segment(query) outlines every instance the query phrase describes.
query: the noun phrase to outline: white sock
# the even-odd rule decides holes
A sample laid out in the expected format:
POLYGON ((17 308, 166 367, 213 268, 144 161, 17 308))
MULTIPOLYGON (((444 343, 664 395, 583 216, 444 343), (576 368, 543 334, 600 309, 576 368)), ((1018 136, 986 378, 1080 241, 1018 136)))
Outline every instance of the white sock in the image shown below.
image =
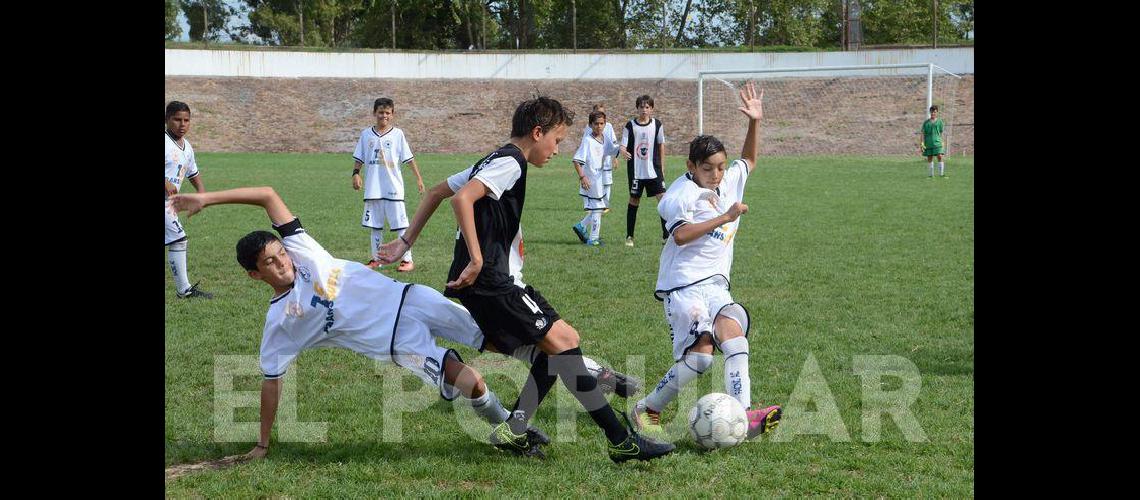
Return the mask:
POLYGON ((586 213, 582 220, 580 220, 578 224, 584 227, 588 228, 589 226, 590 221, 591 217, 591 213, 590 212, 586 212, 586 213))
POLYGON ((187 274, 187 259, 186 255, 187 243, 184 239, 184 241, 173 243, 168 247, 168 261, 171 267, 172 275, 174 279, 177 292, 182 293, 191 287, 187 274))
POLYGON ((480 397, 471 399, 470 401, 473 409, 482 419, 493 426, 506 421, 510 413, 503 406, 493 391, 487 388, 484 394, 480 397))
POLYGON ((591 211, 589 216, 590 224, 589 240, 596 240, 600 237, 601 211, 591 211))
POLYGON ((940 161, 939 164, 939 169, 940 175, 944 175, 944 162, 940 161))
POLYGON ((382 229, 378 229, 372 228, 371 230, 370 251, 371 249, 370 260, 378 260, 377 256, 379 247, 383 242, 383 233, 382 229))
MULTIPOLYGON (((410 247, 404 254, 402 259, 403 261, 412 262, 412 253, 410 247)), ((402 238, 407 228, 401 229, 397 231, 397 236, 402 238)))
POLYGON ((640 402, 655 412, 660 412, 668 403, 675 399, 682 388, 711 367, 713 358, 711 354, 690 352, 674 365, 659 382, 654 390, 640 402))
POLYGON ((929 164, 929 176, 933 176, 934 163, 932 160, 929 164))
POLYGON ((725 358, 725 388, 727 393, 737 399, 746 410, 750 408, 750 381, 748 361, 749 357, 749 347, 747 338, 742 336, 723 342, 720 346, 725 358))

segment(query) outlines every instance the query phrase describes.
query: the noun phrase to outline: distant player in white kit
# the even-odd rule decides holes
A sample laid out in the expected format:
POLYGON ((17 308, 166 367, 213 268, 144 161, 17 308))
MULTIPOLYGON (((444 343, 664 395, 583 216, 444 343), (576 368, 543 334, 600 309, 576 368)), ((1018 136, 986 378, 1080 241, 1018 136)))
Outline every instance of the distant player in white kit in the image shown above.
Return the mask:
MULTIPOLYGON (((409 224, 404 202, 404 183, 401 170, 402 165, 409 163, 416 177, 418 191, 422 194, 425 189, 422 177, 403 131, 393 125, 394 115, 394 101, 388 98, 379 98, 374 101, 373 113, 377 125, 363 129, 353 155, 355 162, 352 177, 353 190, 359 190, 364 187, 364 210, 361 224, 371 230, 370 259, 367 266, 375 269, 381 265, 376 258, 377 249, 383 242, 383 228, 386 219, 390 231, 402 236, 409 224), (366 169, 362 180, 360 173, 362 166, 366 169)), ((415 269, 410 248, 402 257, 397 271, 406 273, 415 269)))
MULTIPOLYGON (((618 156, 615 152, 614 154, 603 159, 603 178, 602 182, 603 188, 605 208, 602 213, 605 214, 610 212, 610 207, 611 189, 613 182, 613 169, 618 160, 618 156)), ((603 131, 603 141, 606 143, 611 143, 619 146, 612 124, 612 121, 607 118, 603 131)), ((594 133, 590 124, 591 123, 587 123, 583 131, 583 141, 594 133)), ((592 112, 600 112, 605 113, 605 106, 599 103, 592 106, 592 112)))
POLYGON ((583 198, 585 217, 571 228, 580 240, 587 245, 596 246, 601 244, 599 238, 602 212, 609 207, 606 199, 609 187, 604 185, 605 178, 604 169, 608 162, 611 166, 613 156, 620 150, 615 142, 609 142, 603 133, 607 124, 605 112, 595 111, 589 115, 589 124, 593 133, 583 138, 572 160, 579 177, 579 194, 583 198))
MULTIPOLYGON (((185 136, 190 127, 191 112, 187 103, 172 100, 165 108, 165 195, 166 199, 180 191, 183 179, 188 179, 198 192, 206 192, 198 169, 193 148, 185 136)), ((212 299, 212 294, 199 289, 197 283, 191 286, 187 273, 187 236, 176 214, 167 205, 165 219, 165 245, 167 249, 167 256, 176 288, 177 298, 197 298, 212 299)))
POLYGON ((754 169, 759 152, 759 138, 763 91, 758 97, 751 81, 739 91, 743 106, 739 108, 748 118, 748 129, 741 157, 726 166, 727 158, 723 144, 713 136, 700 135, 690 143, 687 172, 672 183, 658 205, 658 211, 666 221, 670 236, 661 254, 655 297, 663 301, 666 320, 670 327, 675 364, 647 397, 637 402, 631 412, 635 426, 659 431, 660 413, 684 386, 711 368, 714 345, 724 354, 725 392, 737 399, 746 410, 749 420, 748 439, 773 429, 779 423, 781 408, 775 405, 757 409, 751 409, 748 332, 750 323, 748 312, 731 298, 729 277, 733 258, 733 243, 740 224, 739 217, 749 209, 742 201, 746 182, 754 169))
MULTIPOLYGON (((349 349, 377 360, 396 363, 439 389, 441 397, 449 401, 462 394, 482 419, 495 426, 510 417, 479 372, 463 363, 456 351, 438 346, 433 337, 445 338, 476 349, 482 347, 484 336, 468 311, 430 287, 399 282, 374 272, 359 263, 335 258, 310 236, 272 188, 262 187, 173 196, 170 203, 176 211, 188 211, 191 216, 208 206, 222 204, 249 204, 263 207, 280 237, 266 231, 253 231, 236 244, 237 260, 251 278, 265 282, 275 291, 268 308, 260 350, 262 372, 260 440, 246 458, 262 458, 267 453, 281 388, 281 378, 300 351, 323 347, 349 349)), ((536 449, 550 439, 532 426, 526 430, 526 447, 536 449)))

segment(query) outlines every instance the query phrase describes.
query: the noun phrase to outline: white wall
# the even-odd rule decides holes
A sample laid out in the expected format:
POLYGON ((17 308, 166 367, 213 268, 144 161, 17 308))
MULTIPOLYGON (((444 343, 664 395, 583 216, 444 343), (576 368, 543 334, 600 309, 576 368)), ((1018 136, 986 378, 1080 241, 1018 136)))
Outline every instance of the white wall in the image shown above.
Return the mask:
MULTIPOLYGON (((697 70, 880 64, 933 63, 959 74, 974 72, 974 48, 881 50, 846 52, 766 53, 621 54, 592 53, 556 54, 499 52, 495 53, 434 53, 392 52, 340 53, 245 50, 191 50, 165 49, 165 75, 269 77, 304 77, 438 79, 464 78, 469 79, 697 79, 697 70)), ((926 69, 896 69, 889 74, 925 73, 926 69)))

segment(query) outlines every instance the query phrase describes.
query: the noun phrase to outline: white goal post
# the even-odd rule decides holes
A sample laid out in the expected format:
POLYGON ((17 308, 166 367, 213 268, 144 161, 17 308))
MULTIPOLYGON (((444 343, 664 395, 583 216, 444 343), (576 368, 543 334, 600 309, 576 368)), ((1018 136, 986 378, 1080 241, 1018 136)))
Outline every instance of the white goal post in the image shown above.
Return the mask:
POLYGON ((755 81, 759 89, 765 89, 765 128, 773 133, 768 147, 780 153, 807 153, 840 154, 848 153, 893 154, 913 152, 917 146, 916 132, 927 117, 931 105, 938 104, 940 116, 946 125, 944 144, 948 155, 953 125, 959 76, 933 63, 789 67, 698 71, 697 105, 698 109, 697 129, 699 134, 715 134, 728 146, 741 133, 736 90, 746 81, 755 81))

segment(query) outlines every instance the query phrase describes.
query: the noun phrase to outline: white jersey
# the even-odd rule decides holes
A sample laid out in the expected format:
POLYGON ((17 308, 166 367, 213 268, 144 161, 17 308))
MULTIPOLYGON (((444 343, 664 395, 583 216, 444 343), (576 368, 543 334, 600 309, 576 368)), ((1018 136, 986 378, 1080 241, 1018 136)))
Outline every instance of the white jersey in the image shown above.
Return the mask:
POLYGON ((612 156, 620 151, 616 144, 607 141, 603 134, 601 142, 591 134, 583 138, 579 147, 573 156, 572 161, 582 166, 583 175, 590 181, 590 190, 579 187, 579 195, 595 199, 601 199, 604 195, 604 183, 602 182, 606 165, 612 167, 612 156))
MULTIPOLYGON (((613 168, 613 155, 620 153, 620 146, 611 123, 607 121, 603 130, 603 142, 615 145, 615 152, 603 160, 603 171, 612 172, 613 168)), ((583 141, 592 136, 593 133, 591 128, 588 124, 583 131, 583 141)))
POLYGON ((261 368, 266 378, 272 379, 282 377, 295 357, 303 350, 320 347, 337 347, 349 349, 376 359, 391 360, 392 336, 408 284, 393 280, 358 263, 335 258, 304 231, 298 218, 275 228, 281 236, 286 251, 294 262, 295 280, 290 290, 272 299, 267 314, 260 351, 261 368))
MULTIPOLYGON (((733 257, 733 244, 740 223, 739 219, 719 227, 682 246, 677 244, 673 236, 668 238, 661 254, 655 294, 658 299, 662 299, 671 292, 694 284, 710 280, 721 281, 728 287, 733 257)), ((658 204, 658 212, 665 220, 670 236, 680 225, 704 222, 724 214, 734 203, 742 201, 745 185, 749 175, 747 163, 741 158, 732 162, 726 170, 721 183, 715 191, 699 187, 687 172, 672 183, 658 204)))
MULTIPOLYGON (((654 157, 658 152, 655 144, 665 144, 665 137, 659 120, 651 118, 649 123, 641 126, 634 118, 627 123, 623 132, 627 134, 632 134, 633 149, 628 151, 632 156, 635 179, 653 179, 657 177, 654 165, 664 160, 663 158, 658 159, 654 157)), ((629 148, 630 137, 623 137, 624 142, 629 148)))
POLYGON ((182 180, 194 177, 199 174, 193 149, 189 141, 183 137, 183 146, 179 146, 175 140, 169 133, 165 133, 165 179, 172 184, 181 192, 182 180))
POLYGON ((413 159, 413 153, 401 129, 393 127, 383 134, 378 133, 373 126, 362 131, 353 155, 354 159, 363 164, 364 200, 380 200, 404 201, 404 184, 401 168, 403 164, 413 159))

